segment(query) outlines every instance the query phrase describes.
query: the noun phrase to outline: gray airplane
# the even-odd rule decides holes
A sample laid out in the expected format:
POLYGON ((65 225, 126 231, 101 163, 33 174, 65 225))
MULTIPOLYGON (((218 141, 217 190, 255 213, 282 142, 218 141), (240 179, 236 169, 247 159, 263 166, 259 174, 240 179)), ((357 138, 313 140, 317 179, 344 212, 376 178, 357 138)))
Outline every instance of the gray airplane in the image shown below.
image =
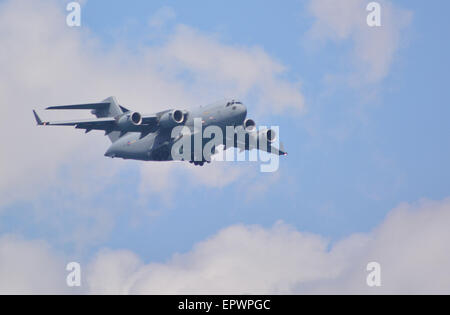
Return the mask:
MULTIPOLYGON (((219 140, 226 148, 235 147, 241 150, 249 150, 256 149, 279 155, 287 155, 277 137, 274 130, 266 129, 257 131, 255 122, 247 117, 247 108, 239 101, 227 100, 200 107, 191 111, 172 109, 148 115, 132 111, 118 104, 116 98, 110 97, 99 103, 57 106, 48 107, 47 110, 57 110, 78 109, 91 110, 96 119, 70 121, 56 121, 52 122, 42 121, 34 109, 33 111, 37 124, 41 126, 74 126, 78 129, 84 129, 86 133, 95 130, 103 130, 112 143, 105 155, 107 157, 139 160, 146 161, 170 161, 175 160, 172 153, 174 146, 180 141, 185 141, 187 136, 192 140, 199 131, 198 125, 200 121, 201 130, 213 125, 221 129, 223 139, 219 140), (179 132, 174 135, 172 131, 177 127, 185 127, 183 132, 179 132), (234 131, 230 135, 230 130, 234 131)), ((178 160, 185 160, 200 166, 211 161, 211 156, 216 152, 216 145, 212 145, 210 154, 196 154, 192 149, 186 157, 178 160)), ((201 144, 202 151, 209 140, 202 137, 201 144)))

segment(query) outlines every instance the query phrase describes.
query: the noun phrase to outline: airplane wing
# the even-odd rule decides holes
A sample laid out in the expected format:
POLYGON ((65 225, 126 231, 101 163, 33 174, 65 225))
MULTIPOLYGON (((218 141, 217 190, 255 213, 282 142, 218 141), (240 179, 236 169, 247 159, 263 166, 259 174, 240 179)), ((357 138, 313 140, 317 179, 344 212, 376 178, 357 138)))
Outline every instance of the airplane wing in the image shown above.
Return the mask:
MULTIPOLYGON (((87 133, 92 130, 104 130, 107 134, 113 131, 121 131, 117 124, 117 120, 113 117, 107 117, 101 118, 80 120, 66 121, 42 121, 34 109, 33 111, 36 121, 38 125, 47 126, 74 126, 78 129, 85 129, 87 133)), ((127 131, 134 132, 145 132, 159 121, 157 115, 147 115, 142 117, 142 124, 133 127, 128 129, 127 131)), ((89 105, 71 105, 70 109, 90 109, 89 105), (71 106, 79 106, 79 108, 75 108, 71 106)), ((66 106, 55 106, 47 109, 66 109, 66 106)))
POLYGON ((110 103, 103 102, 101 103, 79 104, 77 105, 64 105, 47 107, 46 110, 64 110, 71 109, 69 110, 76 109, 89 109, 96 110, 103 109, 101 110, 107 109, 110 105, 110 103))
POLYGON ((84 104, 66 105, 51 106, 46 108, 48 110, 90 110, 96 119, 77 120, 67 121, 43 121, 33 109, 33 113, 37 124, 43 126, 73 126, 78 129, 85 129, 86 133, 92 130, 103 130, 112 142, 116 141, 125 134, 129 132, 137 132, 141 134, 141 138, 146 136, 158 126, 161 115, 157 113, 149 115, 142 115, 136 112, 132 112, 118 103, 116 98, 112 96, 100 102, 84 104))
POLYGON ((285 152, 283 143, 279 141, 279 146, 278 146, 268 143, 265 147, 258 144, 257 146, 249 146, 247 149, 245 146, 247 145, 243 142, 238 140, 238 142, 236 148, 239 148, 242 152, 244 147, 246 151, 247 150, 250 150, 255 149, 271 153, 278 155, 287 155, 287 152, 285 152))
POLYGON ((266 145, 263 145, 260 143, 262 140, 258 138, 258 134, 255 132, 248 132, 249 137, 253 137, 253 141, 249 141, 248 143, 239 137, 236 139, 234 147, 238 148, 241 152, 245 150, 251 150, 255 149, 271 153, 278 155, 287 155, 287 152, 285 151, 283 143, 280 141, 275 141, 274 143, 266 142, 266 145))

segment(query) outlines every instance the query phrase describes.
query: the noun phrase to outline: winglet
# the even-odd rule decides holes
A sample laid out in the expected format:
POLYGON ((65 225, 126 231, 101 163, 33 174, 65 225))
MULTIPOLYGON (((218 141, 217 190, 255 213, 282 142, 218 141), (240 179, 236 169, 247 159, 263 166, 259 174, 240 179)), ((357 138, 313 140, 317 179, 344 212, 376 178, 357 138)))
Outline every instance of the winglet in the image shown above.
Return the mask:
POLYGON ((44 125, 44 124, 34 109, 33 112, 33 113, 37 123, 37 125, 44 125))
POLYGON ((279 149, 278 149, 280 157, 281 156, 286 156, 289 154, 285 151, 283 143, 281 141, 279 144, 279 149))

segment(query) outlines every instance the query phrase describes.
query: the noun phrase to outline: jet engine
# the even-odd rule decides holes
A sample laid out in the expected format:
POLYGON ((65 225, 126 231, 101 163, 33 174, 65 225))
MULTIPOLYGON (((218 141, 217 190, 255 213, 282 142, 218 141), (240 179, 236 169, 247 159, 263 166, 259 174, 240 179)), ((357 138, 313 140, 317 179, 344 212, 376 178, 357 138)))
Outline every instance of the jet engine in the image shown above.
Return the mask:
POLYGON ((254 120, 250 119, 246 119, 243 124, 245 130, 248 131, 254 131, 256 127, 256 124, 254 120))
POLYGON ((173 110, 169 112, 167 112, 160 117, 159 123, 162 128, 172 128, 185 122, 185 116, 182 110, 173 110))
POLYGON ((120 129, 125 131, 135 126, 141 125, 142 123, 142 116, 140 113, 136 112, 131 112, 133 113, 128 113, 124 115, 118 119, 117 123, 120 129))
POLYGON ((276 138, 277 136, 275 131, 271 129, 267 129, 265 130, 261 130, 258 135, 258 138, 261 144, 261 142, 271 143, 275 142, 277 138, 276 138))

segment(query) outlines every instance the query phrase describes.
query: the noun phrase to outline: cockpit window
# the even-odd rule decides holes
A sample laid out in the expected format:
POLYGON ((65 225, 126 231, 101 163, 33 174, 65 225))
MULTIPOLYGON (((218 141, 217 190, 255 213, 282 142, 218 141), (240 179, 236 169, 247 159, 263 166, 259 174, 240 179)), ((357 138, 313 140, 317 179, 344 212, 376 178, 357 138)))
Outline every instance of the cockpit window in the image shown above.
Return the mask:
POLYGON ((241 104, 242 106, 242 102, 236 101, 230 101, 232 102, 228 102, 226 106, 227 107, 232 106, 230 105, 241 104))

